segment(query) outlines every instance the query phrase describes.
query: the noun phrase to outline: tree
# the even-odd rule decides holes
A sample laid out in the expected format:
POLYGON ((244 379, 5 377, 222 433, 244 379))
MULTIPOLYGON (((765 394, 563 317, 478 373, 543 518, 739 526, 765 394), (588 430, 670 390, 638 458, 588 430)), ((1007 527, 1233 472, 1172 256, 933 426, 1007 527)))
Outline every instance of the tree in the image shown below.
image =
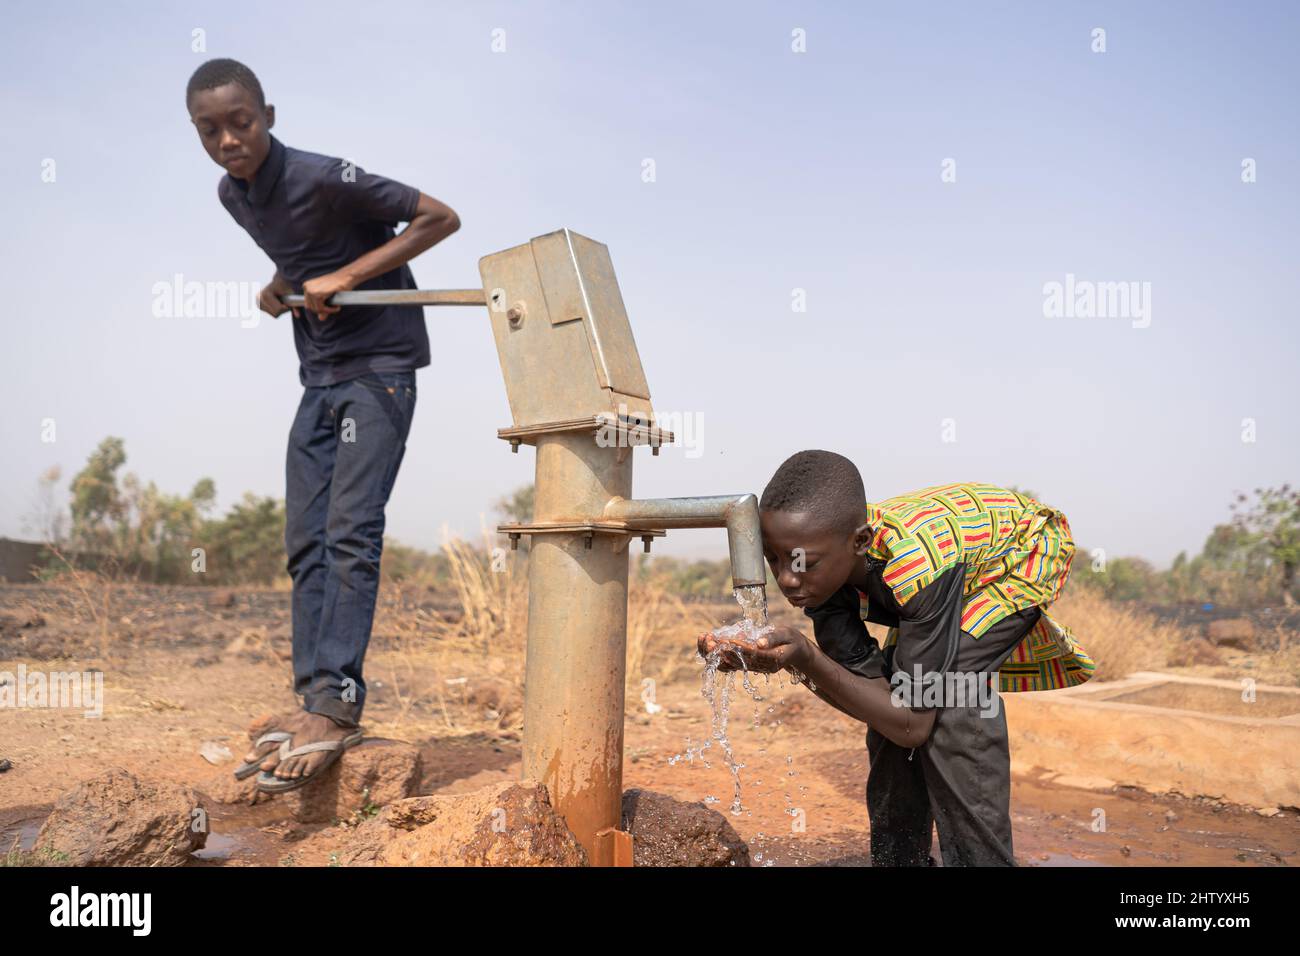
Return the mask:
POLYGON ((25 530, 38 536, 42 543, 61 549, 64 545, 68 531, 68 515, 65 509, 55 502, 55 491, 61 478, 62 470, 57 464, 47 469, 38 479, 38 488, 31 511, 24 520, 23 525, 25 530))
POLYGON ((531 521, 535 506, 535 487, 532 483, 520 487, 510 494, 499 499, 495 505, 496 512, 510 522, 515 523, 526 523, 531 521))
POLYGON ((105 569, 147 574, 152 581, 181 581, 190 566, 189 550, 202 525, 205 513, 214 506, 216 491, 212 479, 202 478, 187 496, 165 494, 153 483, 144 484, 135 474, 125 474, 119 483, 118 472, 126 461, 123 439, 109 436, 100 443, 71 483, 72 547, 105 569))
POLYGON ((1239 533, 1242 546, 1268 565, 1279 569, 1282 594, 1290 596, 1294 587, 1297 567, 1300 563, 1300 491, 1292 490, 1288 483, 1278 488, 1256 488, 1253 502, 1245 494, 1239 494, 1231 507, 1234 512, 1233 529, 1239 533))
POLYGON ((104 439, 89 457, 85 467, 74 477, 70 487, 72 499, 70 505, 73 545, 80 550, 92 552, 109 552, 113 550, 114 534, 125 514, 125 508, 117 482, 117 471, 126 461, 123 438, 109 437, 104 439))
POLYGON ((206 572, 210 583, 233 584, 268 584, 286 573, 286 558, 284 550, 285 514, 283 501, 269 497, 260 497, 248 492, 223 518, 205 522, 191 543, 207 551, 206 572))
POLYGON ((1020 494, 1037 501, 1041 502, 1041 498, 1035 491, 1027 489, 1021 488, 1015 485, 1007 485, 1007 490, 1020 494))
MULTIPOLYGON (((498 516, 505 519, 504 523, 531 523, 535 507, 535 487, 532 483, 520 487, 510 494, 499 499, 494 506, 498 516)), ((519 542, 519 549, 526 553, 530 550, 531 536, 523 535, 519 542)))

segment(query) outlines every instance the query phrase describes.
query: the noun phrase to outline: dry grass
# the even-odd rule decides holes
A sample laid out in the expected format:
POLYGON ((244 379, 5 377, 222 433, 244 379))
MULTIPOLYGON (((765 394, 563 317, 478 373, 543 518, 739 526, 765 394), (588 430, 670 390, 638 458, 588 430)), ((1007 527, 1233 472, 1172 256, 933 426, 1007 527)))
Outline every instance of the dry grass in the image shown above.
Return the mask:
MULTIPOLYGON (((394 692, 398 705, 393 727, 429 727, 451 732, 510 731, 521 728, 527 625, 527 552, 492 551, 493 539, 485 535, 484 545, 477 548, 460 539, 445 542, 451 585, 434 590, 425 583, 383 581, 376 613, 370 671, 394 692)), ((1054 616, 1069 626, 1098 664, 1096 680, 1114 680, 1138 670, 1161 669, 1186 664, 1185 648, 1202 637, 1196 629, 1160 621, 1140 608, 1109 600, 1094 590, 1073 588, 1051 609, 1054 616)), ((633 581, 630 588, 627 645, 626 690, 629 703, 636 707, 646 679, 665 684, 695 677, 695 636, 716 625, 729 608, 685 603, 661 581, 633 581)), ((107 654, 115 643, 122 584, 88 572, 68 569, 69 600, 65 607, 107 654)), ((1300 683, 1300 643, 1279 632, 1280 648, 1269 656, 1257 651, 1251 657, 1262 678, 1279 683, 1300 683)), ((248 621, 239 621, 243 638, 252 637, 248 621)), ((260 643, 269 647, 269 638, 263 633, 260 643)), ((792 621, 807 631, 806 620, 792 621)), ((1240 666, 1234 657, 1226 666, 1240 666)))
POLYGON ((629 697, 640 697, 642 682, 647 679, 667 683, 682 676, 684 672, 694 667, 697 636, 715 626, 711 615, 699 605, 688 605, 658 583, 638 583, 631 584, 629 596, 626 684, 629 697))
POLYGON ((392 725, 400 729, 416 713, 430 708, 440 716, 443 729, 461 731, 519 729, 522 717, 520 709, 526 639, 527 592, 526 577, 518 553, 476 549, 461 539, 447 539, 444 544, 451 578, 451 607, 446 610, 428 607, 430 589, 420 584, 383 583, 376 611, 374 633, 380 637, 386 677, 399 701, 399 715, 392 725))
POLYGON ((508 657, 522 657, 526 640, 527 590, 523 567, 517 552, 480 553, 462 540, 454 539, 445 542, 444 551, 449 560, 453 592, 463 614, 459 621, 443 630, 439 636, 454 646, 461 645, 484 654, 508 657))
POLYGON ((78 568, 53 542, 45 545, 59 563, 59 567, 50 577, 55 580, 66 578, 71 580, 76 593, 80 595, 82 607, 97 636, 99 657, 107 660, 113 647, 111 642, 113 597, 123 584, 116 576, 78 568))
POLYGON ((1259 679, 1264 682, 1287 686, 1300 686, 1300 641, 1296 632, 1280 624, 1275 624, 1266 631, 1277 641, 1277 649, 1265 655, 1261 655, 1258 661, 1259 679))
POLYGON ((1185 628, 1171 623, 1160 623, 1150 614, 1108 599, 1093 590, 1080 588, 1066 592, 1049 611, 1053 618, 1070 627, 1078 641, 1098 664, 1094 680, 1116 680, 1136 671, 1160 669, 1180 661, 1179 649, 1195 636, 1185 628))
MULTIPOLYGON (((527 637, 527 560, 523 552, 507 552, 504 560, 488 548, 475 548, 463 540, 448 540, 443 547, 449 560, 453 599, 445 611, 427 608, 429 591, 422 585, 383 583, 374 628, 377 646, 392 649, 395 660, 385 673, 400 701, 401 721, 428 706, 441 715, 447 730, 519 729, 527 637), (472 704, 486 700, 489 704, 476 710, 472 704)), ((641 698, 643 680, 668 683, 689 673, 694 664, 697 634, 715 625, 708 608, 686 604, 660 584, 635 582, 630 585, 627 642, 626 692, 630 702, 641 698)))

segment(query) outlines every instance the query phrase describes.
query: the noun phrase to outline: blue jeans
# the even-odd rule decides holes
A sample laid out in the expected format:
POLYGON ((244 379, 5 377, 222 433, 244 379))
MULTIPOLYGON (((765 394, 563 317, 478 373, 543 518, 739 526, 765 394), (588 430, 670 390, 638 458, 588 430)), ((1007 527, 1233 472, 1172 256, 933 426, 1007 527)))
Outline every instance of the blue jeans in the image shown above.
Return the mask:
POLYGON ((295 689, 308 712, 325 715, 346 726, 358 726, 365 701, 363 662, 371 631, 379 580, 386 506, 404 453, 416 399, 415 371, 373 372, 335 385, 305 388, 289 437, 286 473, 286 549, 292 581, 292 651, 295 689))

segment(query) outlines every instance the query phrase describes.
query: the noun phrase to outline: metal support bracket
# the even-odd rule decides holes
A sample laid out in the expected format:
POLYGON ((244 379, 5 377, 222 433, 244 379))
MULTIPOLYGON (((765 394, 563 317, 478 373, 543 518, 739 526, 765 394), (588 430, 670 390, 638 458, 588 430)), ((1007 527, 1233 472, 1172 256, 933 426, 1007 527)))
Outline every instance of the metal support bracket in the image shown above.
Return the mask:
POLYGON ((595 844, 593 858, 590 862, 592 866, 603 867, 633 867, 634 847, 632 834, 610 826, 595 833, 595 844))
POLYGON ((676 440, 673 433, 654 425, 649 425, 634 419, 622 418, 602 413, 588 417, 528 426, 498 429, 498 437, 510 443, 513 451, 517 451, 520 444, 535 444, 539 436, 563 432, 590 432, 599 444, 624 449, 648 445, 656 456, 662 445, 671 444, 676 440))
MULTIPOLYGON (((638 537, 644 542, 657 537, 666 536, 666 531, 662 530, 631 528, 620 522, 576 522, 509 523, 498 525, 497 532, 509 536, 513 545, 521 535, 558 534, 579 535, 590 539, 596 535, 607 535, 627 539, 638 537)), ((627 541, 623 541, 621 547, 627 547, 627 541)))

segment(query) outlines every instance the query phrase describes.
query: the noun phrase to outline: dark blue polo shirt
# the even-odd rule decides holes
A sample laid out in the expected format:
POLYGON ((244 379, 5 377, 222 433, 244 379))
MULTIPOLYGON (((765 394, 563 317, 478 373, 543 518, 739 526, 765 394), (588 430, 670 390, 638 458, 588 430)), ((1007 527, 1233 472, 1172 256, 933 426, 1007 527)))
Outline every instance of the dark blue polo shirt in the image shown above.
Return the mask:
MULTIPOLYGON (((270 151, 251 184, 226 174, 217 188, 222 204, 276 265, 279 272, 300 294, 305 280, 331 273, 393 238, 395 224, 412 220, 418 204, 419 190, 346 164, 343 160, 287 147, 272 135, 270 151)), ((430 346, 421 306, 356 307, 352 305, 322 320, 305 308, 293 321, 295 342, 300 360, 300 380, 304 386, 331 385, 371 372, 411 370, 430 365, 430 346)), ((360 284, 357 289, 417 289, 408 264, 360 284)))

